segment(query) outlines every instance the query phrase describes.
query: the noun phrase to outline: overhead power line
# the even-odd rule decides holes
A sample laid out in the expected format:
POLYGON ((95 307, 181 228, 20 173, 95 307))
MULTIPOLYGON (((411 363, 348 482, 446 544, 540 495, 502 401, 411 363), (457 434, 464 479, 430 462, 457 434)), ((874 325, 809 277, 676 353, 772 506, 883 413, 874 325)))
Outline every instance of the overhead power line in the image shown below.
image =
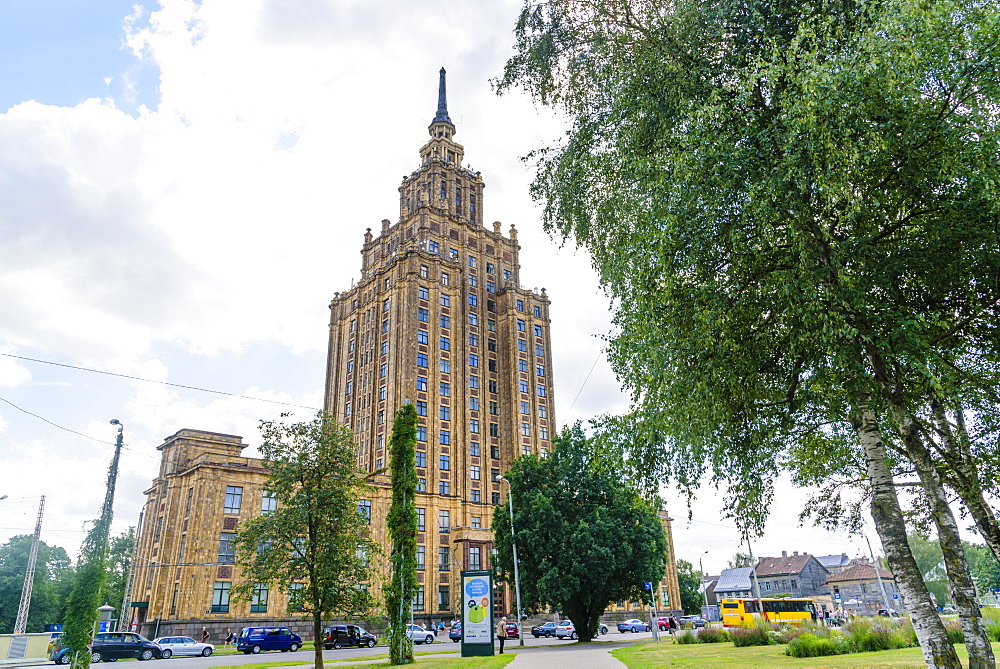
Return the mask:
POLYGON ((156 384, 219 395, 229 397, 233 397, 269 403, 298 408, 310 409, 316 411, 321 410, 318 408, 266 398, 248 396, 238 393, 234 393, 163 381, 156 380, 85 367, 5 353, 0 353, 0 355, 10 358, 93 373, 156 384))

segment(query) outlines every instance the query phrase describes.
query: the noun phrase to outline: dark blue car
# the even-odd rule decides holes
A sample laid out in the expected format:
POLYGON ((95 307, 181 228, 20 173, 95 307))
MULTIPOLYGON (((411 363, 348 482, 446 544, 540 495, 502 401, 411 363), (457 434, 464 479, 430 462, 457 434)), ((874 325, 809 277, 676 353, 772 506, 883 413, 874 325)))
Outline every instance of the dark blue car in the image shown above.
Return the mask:
POLYGON ((249 627, 241 630, 237 640, 236 649, 246 654, 256 654, 262 651, 279 650, 283 652, 296 651, 301 647, 302 643, 301 637, 286 627, 249 627))

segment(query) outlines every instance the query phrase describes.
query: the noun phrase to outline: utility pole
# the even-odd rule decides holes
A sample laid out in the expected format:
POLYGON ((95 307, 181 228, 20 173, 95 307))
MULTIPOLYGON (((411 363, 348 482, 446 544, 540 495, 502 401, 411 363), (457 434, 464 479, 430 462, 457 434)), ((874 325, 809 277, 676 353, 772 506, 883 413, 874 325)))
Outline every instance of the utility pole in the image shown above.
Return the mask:
POLYGON ((514 521, 512 491, 509 480, 501 476, 496 480, 507 483, 508 489, 508 498, 511 527, 512 541, 512 548, 514 567, 516 602, 517 609, 516 616, 518 631, 519 646, 524 646, 524 633, 521 623, 521 595, 519 577, 519 570, 516 543, 516 535, 514 527, 514 521))
POLYGON ((13 632, 15 634, 21 634, 25 633, 32 594, 33 581, 34 577, 45 499, 43 494, 40 502, 33 539, 23 585, 21 598, 13 632))
POLYGON ((142 528, 144 514, 144 510, 141 510, 135 533, 135 538, 132 555, 130 561, 126 586, 119 616, 118 631, 128 631, 131 624, 131 599, 134 586, 136 566, 136 562, 139 545, 139 539, 142 528))
POLYGON ((869 548, 869 552, 871 556, 876 575, 880 588, 883 605, 887 612, 891 610, 887 597, 883 582, 879 570, 878 562, 875 559, 870 542, 870 541, 865 533, 865 538, 869 548))

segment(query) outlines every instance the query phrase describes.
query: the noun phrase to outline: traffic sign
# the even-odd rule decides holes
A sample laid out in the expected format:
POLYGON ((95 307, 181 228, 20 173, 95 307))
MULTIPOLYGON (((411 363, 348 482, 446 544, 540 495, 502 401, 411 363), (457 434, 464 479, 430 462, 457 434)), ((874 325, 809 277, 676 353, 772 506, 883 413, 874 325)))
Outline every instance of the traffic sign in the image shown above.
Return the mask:
POLYGON ((652 583, 650 582, 646 582, 645 584, 645 588, 648 590, 652 590, 652 583))
POLYGON ((897 594, 893 594, 893 598, 894 600, 898 600, 899 599, 899 595, 897 594))
POLYGON ((839 592, 834 594, 833 596, 835 600, 839 601, 841 600, 841 596, 839 592))

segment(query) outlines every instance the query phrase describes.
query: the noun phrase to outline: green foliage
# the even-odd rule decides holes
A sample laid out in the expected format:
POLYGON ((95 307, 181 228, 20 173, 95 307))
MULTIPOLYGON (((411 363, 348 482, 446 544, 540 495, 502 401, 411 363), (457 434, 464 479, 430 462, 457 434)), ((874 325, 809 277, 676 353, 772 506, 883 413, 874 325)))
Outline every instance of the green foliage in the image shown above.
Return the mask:
POLYGON ((818 636, 813 633, 805 633, 792 640, 788 645, 786 650, 786 654, 793 657, 814 657, 835 655, 844 652, 835 641, 826 636, 818 636))
POLYGON ((733 569, 734 568, 742 568, 751 566, 753 562, 752 557, 747 553, 737 552, 733 558, 729 560, 727 568, 733 569))
POLYGON ((690 630, 687 630, 678 635, 676 642, 679 644, 693 644, 700 643, 699 635, 694 632, 690 630))
POLYGON ((387 611, 389 618, 387 633, 391 665, 413 663, 413 642, 406 634, 413 598, 417 586, 416 575, 417 517, 415 505, 417 480, 415 464, 416 430, 416 411, 412 404, 406 403, 398 410, 395 417, 389 447, 392 493, 392 501, 386 521, 391 547, 390 578, 384 590, 387 611))
MULTIPOLYGON (((64 548, 49 545, 40 540, 38 550, 26 631, 30 633, 43 631, 45 624, 62 622, 65 601, 69 594, 74 572, 64 548)), ((33 535, 19 535, 11 538, 0 547, 0 634, 11 634, 19 607, 28 560, 33 539, 33 535)))
POLYGON ((681 607, 686 614, 700 614, 704 598, 700 590, 702 573, 694 570, 690 562, 683 560, 677 560, 677 576, 681 599, 681 607))
POLYGON ((890 622, 875 622, 866 618, 857 618, 844 626, 846 649, 850 652, 871 652, 897 649, 906 647, 910 644, 908 631, 894 625, 890 622))
POLYGON ((699 638, 702 643, 718 643, 730 641, 729 633, 724 629, 709 627, 704 627, 698 635, 699 638))
POLYGON ((127 531, 110 539, 108 566, 108 579, 103 597, 104 602, 116 609, 112 614, 113 619, 119 619, 123 615, 129 616, 130 610, 122 611, 121 609, 124 598, 136 540, 136 527, 130 527, 127 531))
POLYGON ((66 605, 64 631, 61 643, 73 652, 73 669, 90 666, 90 656, 86 648, 91 639, 98 616, 97 608, 102 604, 101 598, 107 579, 108 532, 111 519, 109 515, 97 521, 88 533, 81 548, 72 588, 66 605))
MULTIPOLYGON (((265 421, 260 426, 262 436, 261 453, 269 472, 265 488, 277 498, 277 509, 242 523, 235 537, 236 560, 245 577, 232 590, 234 599, 253 599, 256 583, 264 583, 288 593, 290 583, 301 582, 300 599, 294 605, 312 617, 314 638, 321 638, 323 619, 333 614, 345 615, 368 610, 373 603, 365 585, 371 579, 370 556, 379 550, 368 534, 369 518, 359 512, 359 499, 369 489, 356 466, 353 436, 350 430, 329 415, 321 412, 312 421, 288 424, 281 421, 265 421)), ((314 662, 317 669, 322 667, 322 645, 317 643, 314 662)))
MULTIPOLYGON (((596 634, 600 615, 614 601, 649 601, 644 582, 659 583, 665 571, 667 543, 656 507, 625 483, 617 472, 598 468, 593 446, 578 423, 557 435, 550 456, 523 456, 514 461, 506 475, 513 498, 523 608, 537 612, 549 606, 574 622, 580 641, 590 641, 596 634)), ((506 507, 496 507, 493 518, 494 542, 497 549, 496 564, 505 578, 512 579, 511 523, 506 507)))
POLYGON ((764 624, 758 624, 752 626, 732 629, 729 633, 730 638, 736 647, 759 646, 769 645, 776 642, 771 633, 771 626, 764 624))

